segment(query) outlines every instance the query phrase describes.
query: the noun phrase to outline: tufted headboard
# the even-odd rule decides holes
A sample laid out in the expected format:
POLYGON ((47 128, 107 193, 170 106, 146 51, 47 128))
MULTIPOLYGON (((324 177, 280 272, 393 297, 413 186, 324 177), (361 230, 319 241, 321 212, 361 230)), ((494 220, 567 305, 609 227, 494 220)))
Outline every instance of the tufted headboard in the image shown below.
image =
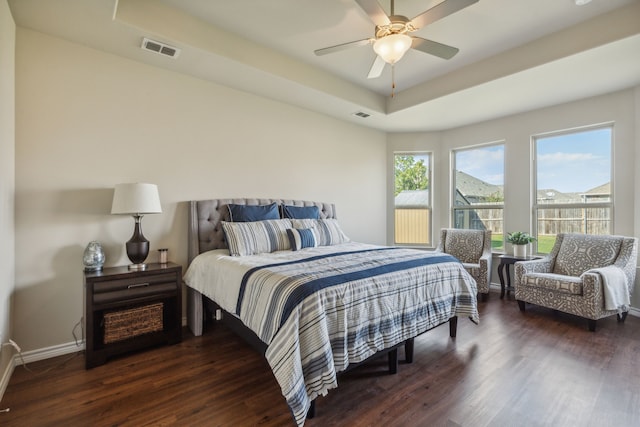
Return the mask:
POLYGON ((240 199, 217 199, 194 201, 189 201, 188 259, 190 263, 199 254, 206 251, 227 247, 221 225, 221 221, 229 221, 228 204, 263 205, 274 203, 298 206, 318 206, 321 218, 336 218, 335 204, 318 202, 294 200, 270 199, 238 198, 240 199))

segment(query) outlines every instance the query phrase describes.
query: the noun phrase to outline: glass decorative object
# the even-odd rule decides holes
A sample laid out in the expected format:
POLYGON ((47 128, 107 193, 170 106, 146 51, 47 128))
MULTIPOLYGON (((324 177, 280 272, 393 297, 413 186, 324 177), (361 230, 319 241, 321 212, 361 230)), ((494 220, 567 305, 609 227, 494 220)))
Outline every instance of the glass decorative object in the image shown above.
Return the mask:
POLYGON ((91 241, 84 250, 83 259, 84 270, 88 272, 97 271, 101 271, 103 267, 105 260, 105 255, 102 247, 100 243, 96 241, 91 241))

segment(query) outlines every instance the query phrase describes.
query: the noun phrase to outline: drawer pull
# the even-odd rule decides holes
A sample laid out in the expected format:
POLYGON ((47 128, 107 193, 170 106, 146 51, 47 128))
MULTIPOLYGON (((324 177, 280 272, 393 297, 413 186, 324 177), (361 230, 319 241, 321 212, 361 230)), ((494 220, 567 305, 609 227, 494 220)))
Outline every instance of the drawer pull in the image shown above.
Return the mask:
POLYGON ((145 283, 134 284, 130 285, 127 286, 127 289, 137 288, 141 287, 145 287, 149 286, 149 283, 145 282, 145 283))

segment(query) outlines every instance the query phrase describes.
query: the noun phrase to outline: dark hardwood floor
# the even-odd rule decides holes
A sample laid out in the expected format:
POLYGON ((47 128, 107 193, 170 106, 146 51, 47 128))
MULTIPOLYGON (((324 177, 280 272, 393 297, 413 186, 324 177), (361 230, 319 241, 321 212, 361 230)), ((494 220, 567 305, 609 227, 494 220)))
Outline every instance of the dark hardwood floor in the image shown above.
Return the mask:
MULTIPOLYGON (((640 426, 640 318, 629 316, 623 325, 613 317, 599 321, 597 333, 588 332, 585 320, 532 306, 523 315, 513 299, 500 300, 493 292, 488 302, 480 302, 481 324, 476 326, 466 319, 459 319, 457 339, 449 339, 447 326, 440 327, 416 339, 414 364, 400 364, 398 375, 386 375, 386 358, 377 359, 339 378, 339 387, 318 399, 316 417, 305 422, 307 427, 332 426, 618 426, 640 426)), ((293 420, 266 362, 223 326, 216 326, 197 339, 185 331, 185 339, 181 344, 156 348, 111 360, 106 365, 85 371, 83 353, 71 358, 66 356, 30 364, 31 373, 20 366, 16 368, 0 406, 11 410, 0 414, 1 426, 293 426, 293 420)))

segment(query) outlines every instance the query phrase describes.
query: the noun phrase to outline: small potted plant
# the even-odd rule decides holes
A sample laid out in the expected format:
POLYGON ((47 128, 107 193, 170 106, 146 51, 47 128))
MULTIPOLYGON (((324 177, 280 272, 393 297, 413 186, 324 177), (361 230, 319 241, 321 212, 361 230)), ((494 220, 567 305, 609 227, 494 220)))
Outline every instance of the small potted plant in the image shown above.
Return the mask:
POLYGON ((537 239, 526 232, 517 231, 512 233, 507 233, 507 241, 513 245, 514 252, 514 256, 519 257, 526 257, 526 246, 537 239))

